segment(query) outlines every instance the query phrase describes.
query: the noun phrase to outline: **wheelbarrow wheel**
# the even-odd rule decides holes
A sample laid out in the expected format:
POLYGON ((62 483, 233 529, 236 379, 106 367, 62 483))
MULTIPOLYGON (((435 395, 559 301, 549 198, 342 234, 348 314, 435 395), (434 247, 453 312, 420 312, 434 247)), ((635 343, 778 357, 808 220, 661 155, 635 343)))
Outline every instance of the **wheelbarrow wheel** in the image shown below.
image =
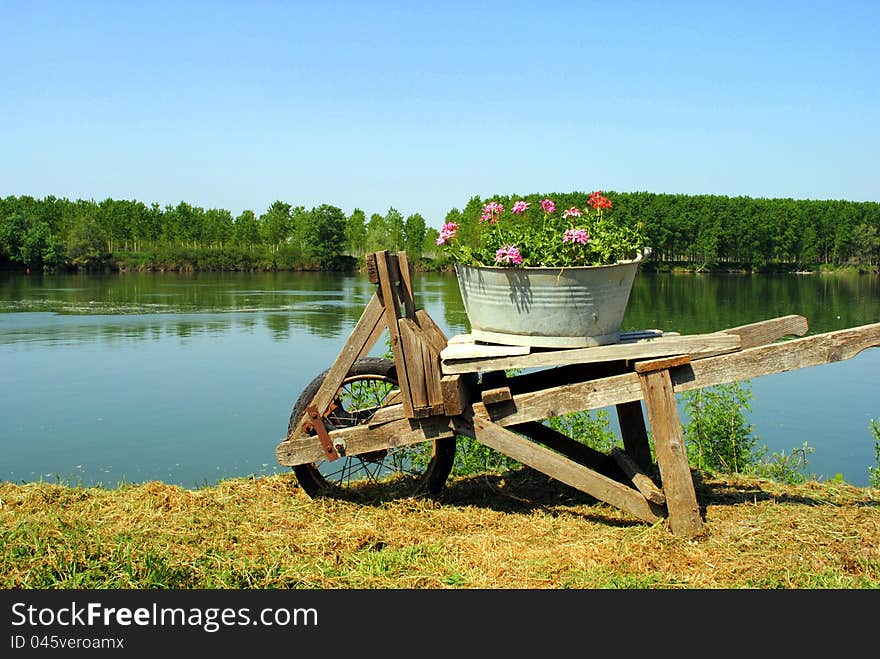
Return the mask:
MULTIPOLYGON (((443 488, 454 463, 456 440, 452 437, 350 456, 342 456, 336 460, 298 465, 293 467, 298 483, 310 497, 337 496, 351 490, 353 486, 392 488, 400 497, 424 494, 437 495, 443 488)), ((362 358, 355 362, 334 397, 333 402, 322 419, 328 431, 364 424, 382 407, 399 403, 400 396, 395 365, 391 360, 379 358, 362 358)), ((299 397, 293 407, 288 426, 288 434, 296 428, 327 375, 326 370, 311 381, 299 397)))

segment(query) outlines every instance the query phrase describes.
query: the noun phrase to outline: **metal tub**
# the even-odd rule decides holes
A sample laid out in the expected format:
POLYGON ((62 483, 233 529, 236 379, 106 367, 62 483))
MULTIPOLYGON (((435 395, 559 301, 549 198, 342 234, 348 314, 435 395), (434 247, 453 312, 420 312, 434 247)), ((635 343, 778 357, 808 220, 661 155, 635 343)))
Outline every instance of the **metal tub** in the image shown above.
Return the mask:
POLYGON ((471 266, 456 264, 455 268, 465 309, 469 319, 473 338, 484 342, 523 346, 564 348, 585 347, 616 343, 639 263, 643 259, 641 254, 636 259, 611 265, 556 268, 471 266))

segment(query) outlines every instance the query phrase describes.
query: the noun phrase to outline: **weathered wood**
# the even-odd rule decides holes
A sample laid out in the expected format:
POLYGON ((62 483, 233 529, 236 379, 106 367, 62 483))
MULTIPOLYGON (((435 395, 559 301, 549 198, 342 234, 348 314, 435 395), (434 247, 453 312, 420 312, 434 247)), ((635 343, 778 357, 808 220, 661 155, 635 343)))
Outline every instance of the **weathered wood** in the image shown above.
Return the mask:
POLYGON ((384 318, 380 316, 379 320, 371 333, 369 338, 359 353, 356 359, 366 357, 377 343, 387 328, 384 322, 384 318))
MULTIPOLYGON (((406 369, 413 413, 412 417, 419 418, 430 415, 430 406, 427 393, 427 377, 424 369, 425 365, 422 353, 422 345, 416 332, 420 331, 413 320, 402 318, 398 320, 401 344, 406 361, 406 369)), ((398 371, 402 367, 398 365, 398 371)))
POLYGON ((626 452, 642 470, 648 471, 652 464, 651 451, 641 403, 639 400, 617 404, 616 409, 622 438, 626 452))
POLYGON ((415 307, 410 265, 405 251, 398 251, 396 259, 396 266, 398 270, 399 294, 405 309, 405 316, 410 319, 415 319, 415 307))
POLYGON ((475 339, 469 334, 459 334, 452 337, 448 338, 447 344, 475 344, 475 339))
MULTIPOLYGON (((535 351, 521 355, 502 355, 494 358, 485 353, 473 352, 452 343, 441 353, 441 366, 444 374, 528 368, 539 368, 577 363, 590 363, 626 359, 633 360, 683 354, 697 355, 704 352, 734 351, 740 349, 740 339, 737 335, 722 333, 685 336, 664 336, 632 343, 607 345, 584 348, 535 351)), ((507 349, 512 350, 516 347, 498 346, 479 346, 479 350, 493 348, 502 353, 507 349)))
POLYGON ((694 360, 688 369, 680 369, 672 374, 676 392, 720 384, 813 366, 851 359, 867 348, 880 346, 880 322, 853 328, 839 330, 748 349, 740 352, 717 356, 704 360, 694 360))
POLYGON ((376 253, 376 263, 379 276, 379 284, 385 317, 385 323, 389 330, 391 347, 397 369, 398 382, 402 394, 404 410, 408 416, 413 416, 413 411, 405 352, 402 346, 398 321, 400 317, 399 302, 392 279, 389 253, 384 250, 376 253))
POLYGON ((689 537, 699 535, 703 531, 702 521, 693 483, 669 370, 643 372, 639 376, 650 424, 667 505, 670 527, 674 534, 689 537))
POLYGON ((614 469, 613 461, 609 456, 558 431, 540 422, 530 422, 508 427, 512 430, 524 435, 558 452, 577 463, 590 468, 608 477, 613 477, 614 469))
POLYGON ((447 338, 445 334, 442 330, 424 309, 417 309, 415 313, 415 318, 418 325, 425 333, 431 346, 438 353, 438 368, 439 366, 439 355, 447 345, 447 338))
POLYGON ((656 359, 636 362, 634 368, 637 373, 645 373, 659 370, 663 370, 685 365, 691 362, 691 356, 686 354, 660 359, 656 359))
MULTIPOLYGON (((451 420, 447 417, 440 416, 414 420, 405 418, 384 424, 377 425, 367 424, 332 431, 328 434, 334 445, 341 444, 344 448, 346 456, 353 456, 363 453, 409 445, 421 442, 451 437, 455 434, 451 420)), ((281 442, 276 448, 276 457, 280 465, 287 466, 321 462, 325 457, 321 446, 315 437, 307 436, 281 442)))
MULTIPOLYGON (((525 355, 529 354, 531 349, 526 346, 512 346, 492 345, 469 343, 449 343, 443 350, 440 355, 441 359, 445 362, 452 360, 460 360, 483 359, 488 360, 492 358, 519 355, 525 355)), ((480 369, 478 370, 495 370, 494 369, 480 369)), ((462 372, 472 372, 470 371, 459 371, 462 372)))
POLYGON ((483 390, 481 394, 481 399, 483 404, 487 405, 511 400, 512 396, 510 388, 507 386, 502 386, 489 389, 483 390))
MULTIPOLYGON (((772 344, 703 359, 692 359, 690 364, 671 372, 675 393, 848 359, 868 348, 880 346, 880 323, 876 323, 772 344)), ((638 373, 627 373, 594 380, 573 383, 515 395, 503 415, 493 412, 495 422, 505 426, 548 418, 554 416, 641 400, 642 392, 638 373)))
POLYGON ((487 446, 503 453, 562 482, 589 494, 595 498, 610 504, 646 522, 653 523, 663 518, 664 510, 648 501, 637 491, 571 460, 547 448, 530 441, 505 428, 498 425, 475 411, 472 423, 477 440, 487 446))
POLYGON ((742 349, 750 348, 768 344, 786 336, 804 336, 808 330, 808 323, 805 317, 797 315, 790 315, 723 330, 728 334, 736 334, 740 336, 742 349))
POLYGON ((440 384, 442 393, 444 408, 444 413, 448 416, 454 416, 462 414, 470 402, 471 391, 473 386, 472 379, 467 375, 459 374, 457 375, 445 375, 441 377, 440 384))
MULTIPOLYGON (((326 411, 355 361, 372 348, 376 339, 376 328, 383 326, 383 309, 378 297, 375 293, 371 298, 358 321, 336 359, 329 369, 311 404, 315 406, 322 415, 326 411)), ((306 435, 302 430, 302 425, 308 419, 308 415, 304 413, 292 435, 306 435)))
POLYGON ((420 333, 420 339, 422 352, 423 368, 426 380, 426 390, 428 403, 431 408, 431 414, 445 414, 443 398, 443 394, 440 383, 441 375, 439 361, 439 353, 430 342, 430 340, 426 332, 415 326, 420 333))
POLYGON ((377 265, 376 253, 370 253, 365 256, 366 270, 369 281, 374 284, 379 283, 379 277, 377 265))
POLYGON ((625 452, 617 447, 613 447, 610 454, 620 468, 647 500, 659 505, 664 505, 666 502, 666 498, 662 490, 658 488, 651 478, 643 472, 639 465, 625 452))

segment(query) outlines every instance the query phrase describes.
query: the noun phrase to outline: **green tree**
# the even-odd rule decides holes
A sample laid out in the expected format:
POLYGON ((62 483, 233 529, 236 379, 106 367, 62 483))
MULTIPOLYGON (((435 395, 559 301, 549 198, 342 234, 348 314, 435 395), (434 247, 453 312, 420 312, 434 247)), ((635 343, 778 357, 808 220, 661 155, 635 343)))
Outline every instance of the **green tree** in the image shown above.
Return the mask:
POLYGON ((387 228, 389 241, 386 248, 393 251, 404 250, 404 219, 401 213, 391 206, 385 216, 385 224, 387 228))
POLYGON ((365 220, 366 220, 364 211, 356 207, 347 219, 346 232, 346 237, 349 253, 354 256, 363 256, 365 251, 367 232, 365 220))
POLYGON ((284 242, 290 235, 292 227, 291 209, 291 205, 281 201, 276 200, 264 214, 260 216, 259 221, 260 233, 265 243, 272 246, 273 251, 277 251, 284 242))
POLYGON ((414 213, 406 218, 404 225, 404 248, 410 260, 415 261, 421 259, 423 251, 424 240, 426 231, 426 224, 424 218, 418 213, 414 213))
POLYGON ((251 210, 244 210, 240 215, 235 218, 233 237, 236 243, 243 246, 255 246, 260 243, 260 239, 258 222, 254 212, 251 210))
POLYGON ((336 265, 340 256, 344 254, 346 243, 346 230, 347 218, 342 210, 334 206, 324 204, 310 211, 310 231, 306 234, 305 239, 307 252, 321 268, 331 268, 336 265))
POLYGON ((366 228, 366 252, 372 252, 390 248, 390 235, 386 224, 385 217, 377 213, 372 213, 366 228))
POLYGON ((8 257, 11 262, 23 262, 22 249, 22 243, 29 227, 25 217, 22 213, 15 211, 5 217, 0 217, 0 248, 8 257))

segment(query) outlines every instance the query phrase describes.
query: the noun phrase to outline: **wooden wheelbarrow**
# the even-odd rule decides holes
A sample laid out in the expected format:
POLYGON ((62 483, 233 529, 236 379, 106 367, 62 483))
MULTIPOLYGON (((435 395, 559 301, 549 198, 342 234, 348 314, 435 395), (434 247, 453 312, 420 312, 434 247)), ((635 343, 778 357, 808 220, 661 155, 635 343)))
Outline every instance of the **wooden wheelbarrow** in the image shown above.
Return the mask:
POLYGON ((880 346, 880 323, 809 336, 807 320, 799 315, 786 316, 706 334, 686 335, 655 330, 621 333, 619 343, 588 348, 548 349, 481 344, 464 335, 448 338, 430 316, 414 304, 411 270, 405 254, 382 251, 366 256, 369 279, 378 287, 332 366, 309 384, 294 405, 287 433, 275 450, 279 464, 293 468, 300 484, 310 496, 330 495, 365 481, 413 492, 440 493, 455 459, 456 435, 469 437, 650 524, 666 518, 674 535, 696 536, 704 531, 674 395, 679 392, 852 358, 866 348, 880 346), (612 406, 616 407, 624 447, 605 454, 541 423, 559 415, 612 406), (394 360, 367 357, 387 329, 394 360), (653 457, 643 413, 643 404, 653 436, 653 457), (804 337, 776 342, 788 336, 804 337))

